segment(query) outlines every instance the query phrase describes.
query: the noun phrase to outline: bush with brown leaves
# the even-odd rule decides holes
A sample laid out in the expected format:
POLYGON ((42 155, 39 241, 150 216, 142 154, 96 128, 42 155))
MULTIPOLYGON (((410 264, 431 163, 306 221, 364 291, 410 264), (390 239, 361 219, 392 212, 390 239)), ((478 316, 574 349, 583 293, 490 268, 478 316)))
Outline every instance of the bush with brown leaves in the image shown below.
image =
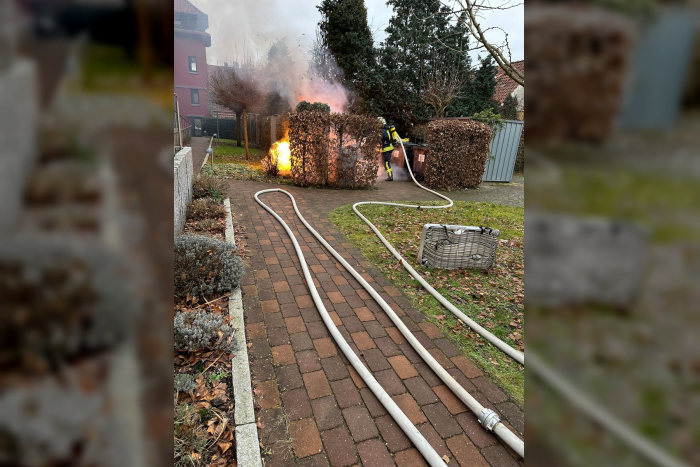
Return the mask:
POLYGON ((448 190, 466 188, 475 188, 481 184, 489 154, 489 147, 492 136, 492 130, 488 125, 470 120, 438 120, 428 123, 427 138, 430 149, 424 167, 425 185, 430 188, 448 190))
POLYGON ((376 118, 352 114, 329 114, 321 112, 302 111, 291 115, 289 121, 289 134, 292 166, 291 171, 295 184, 301 186, 313 185, 352 189, 362 188, 374 185, 378 170, 378 155, 381 136, 381 125, 376 118))
POLYGON ((209 218, 213 218, 214 219, 222 217, 225 213, 225 211, 222 203, 213 198, 203 198, 201 199, 195 199, 192 203, 188 205, 188 219, 197 220, 201 220, 209 218))

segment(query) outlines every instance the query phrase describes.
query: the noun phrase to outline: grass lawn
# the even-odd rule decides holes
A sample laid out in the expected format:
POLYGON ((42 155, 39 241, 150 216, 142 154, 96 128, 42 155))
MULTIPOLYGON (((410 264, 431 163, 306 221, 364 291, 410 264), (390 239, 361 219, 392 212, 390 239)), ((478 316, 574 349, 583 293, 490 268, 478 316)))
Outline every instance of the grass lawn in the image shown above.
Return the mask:
POLYGON ((249 148, 250 160, 245 160, 245 148, 236 146, 235 141, 222 139, 221 144, 213 149, 214 153, 214 166, 213 171, 210 164, 205 164, 202 170, 205 173, 211 173, 216 176, 230 179, 255 181, 280 184, 293 184, 289 175, 273 177, 266 175, 262 167, 260 160, 267 154, 264 150, 249 148))
POLYGON ((214 152, 215 161, 222 160, 225 162, 232 162, 236 161, 241 162, 259 162, 267 153, 267 151, 262 150, 249 147, 250 161, 246 161, 245 156, 245 149, 243 146, 239 147, 236 144, 235 140, 228 140, 222 139, 218 145, 213 148, 214 152))
MULTIPOLYGON (((360 211, 373 223, 404 257, 433 287, 470 317, 516 349, 524 351, 524 209, 486 203, 458 202, 451 208, 437 211, 415 210, 385 206, 362 206, 360 211), (429 269, 418 266, 417 257, 422 227, 427 223, 497 227, 502 232, 494 266, 490 271, 429 269)), ((478 365, 522 407, 524 399, 524 368, 461 323, 414 280, 386 249, 370 229, 352 211, 351 204, 331 211, 329 218, 350 241, 378 270, 410 298, 414 307, 421 311, 453 341, 464 354, 478 365)))

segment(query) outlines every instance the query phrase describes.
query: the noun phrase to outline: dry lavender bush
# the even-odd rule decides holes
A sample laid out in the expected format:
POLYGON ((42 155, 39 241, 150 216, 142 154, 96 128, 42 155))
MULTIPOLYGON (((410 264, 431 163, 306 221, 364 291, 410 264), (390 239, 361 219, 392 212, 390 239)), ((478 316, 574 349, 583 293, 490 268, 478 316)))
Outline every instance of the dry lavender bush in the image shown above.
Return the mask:
POLYGON ((210 300, 230 291, 239 285, 243 272, 243 264, 237 253, 237 248, 230 244, 213 238, 201 236, 182 235, 175 238, 174 247, 175 256, 174 267, 174 278, 175 294, 184 299, 188 294, 210 300))
POLYGON ((426 158, 424 169, 425 185, 430 188, 447 190, 467 188, 474 188, 480 185, 489 155, 489 147, 492 136, 492 129, 487 125, 473 121, 445 120, 436 120, 428 124, 427 141, 430 147, 429 157, 426 158))
POLYGON ((328 186, 339 188, 357 189, 372 186, 376 180, 378 169, 377 157, 381 135, 381 125, 375 118, 350 114, 328 114, 320 112, 302 111, 291 115, 289 119, 289 134, 291 154, 291 172, 295 184, 299 186, 328 186))
POLYGON ((201 311, 181 312, 177 312, 174 319, 174 346, 176 350, 192 352, 202 349, 211 350, 227 349, 231 344, 232 330, 230 325, 226 323, 224 317, 205 311, 201 311))

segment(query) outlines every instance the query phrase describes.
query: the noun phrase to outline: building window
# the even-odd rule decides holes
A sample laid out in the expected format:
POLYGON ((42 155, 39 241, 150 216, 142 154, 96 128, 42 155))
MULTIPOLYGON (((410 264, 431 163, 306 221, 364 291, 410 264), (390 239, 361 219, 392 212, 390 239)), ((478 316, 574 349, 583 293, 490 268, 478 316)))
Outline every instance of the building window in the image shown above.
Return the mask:
POLYGON ((197 73, 197 64, 196 57, 190 56, 188 58, 189 65, 189 69, 188 69, 190 73, 197 73))
POLYGON ((195 89, 191 89, 191 104, 194 105, 199 105, 199 90, 195 89))

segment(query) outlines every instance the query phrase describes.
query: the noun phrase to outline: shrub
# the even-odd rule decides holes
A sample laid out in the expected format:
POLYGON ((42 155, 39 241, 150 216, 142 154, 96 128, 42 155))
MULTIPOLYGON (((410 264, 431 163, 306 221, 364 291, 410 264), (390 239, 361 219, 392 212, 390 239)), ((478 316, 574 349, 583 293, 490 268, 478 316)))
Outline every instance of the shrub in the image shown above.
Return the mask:
POLYGON ((261 164, 266 175, 273 177, 279 176, 279 169, 278 164, 277 157, 272 155, 273 154, 269 153, 261 160, 261 164))
POLYGON ((174 467, 189 467, 202 465, 198 460, 194 458, 193 454, 198 454, 201 456, 205 451, 208 441, 208 436, 203 424, 200 423, 201 419, 194 405, 188 404, 180 404, 175 406, 174 413, 174 467))
POLYGON ((444 189, 473 188, 480 185, 489 155, 489 147, 492 135, 492 130, 488 125, 474 121, 446 120, 436 120, 428 124, 428 143, 431 151, 426 159, 424 169, 425 185, 434 189, 444 189))
POLYGON ((231 347, 232 331, 231 326, 227 324, 222 316, 199 310, 190 312, 177 312, 174 319, 174 346, 176 350, 185 351, 210 350, 221 350, 231 347))
POLYGON ((209 218, 219 218, 225 215, 225 210, 223 204, 215 199, 211 198, 202 198, 194 200, 191 204, 188 205, 188 218, 194 220, 201 220, 209 218))
POLYGON ((177 374, 174 379, 174 388, 176 392, 191 392, 196 388, 196 384, 193 376, 188 374, 177 374))
POLYGON ((328 104, 318 102, 310 103, 306 101, 302 101, 297 104, 296 109, 297 112, 317 112, 329 114, 331 110, 328 104))
POLYGON ((133 331, 133 320, 137 307, 136 299, 124 280, 123 264, 114 254, 97 246, 59 236, 23 235, 7 236, 0 244, 0 340, 0 361, 5 370, 15 369, 36 370, 58 368, 66 361, 112 348, 124 341, 133 331))
POLYGON ((289 133, 291 156, 291 173, 295 184, 301 186, 315 185, 320 186, 326 185, 341 188, 361 188, 373 185, 377 177, 379 146, 381 135, 381 125, 377 119, 360 115, 302 111, 289 116, 289 133))
POLYGON ((209 197, 222 199, 227 196, 228 186, 225 180, 215 176, 207 172, 202 172, 196 179, 193 184, 193 199, 197 199, 209 197))
POLYGON ((175 254, 174 269, 174 277, 175 293, 180 297, 184 298, 188 293, 208 299, 215 298, 237 287, 243 274, 243 264, 237 253, 238 249, 230 244, 210 237, 182 235, 175 238, 174 247, 175 254))
POLYGON ((209 218, 196 222, 194 226, 196 231, 224 231, 225 229, 223 225, 219 222, 214 219, 209 218))

